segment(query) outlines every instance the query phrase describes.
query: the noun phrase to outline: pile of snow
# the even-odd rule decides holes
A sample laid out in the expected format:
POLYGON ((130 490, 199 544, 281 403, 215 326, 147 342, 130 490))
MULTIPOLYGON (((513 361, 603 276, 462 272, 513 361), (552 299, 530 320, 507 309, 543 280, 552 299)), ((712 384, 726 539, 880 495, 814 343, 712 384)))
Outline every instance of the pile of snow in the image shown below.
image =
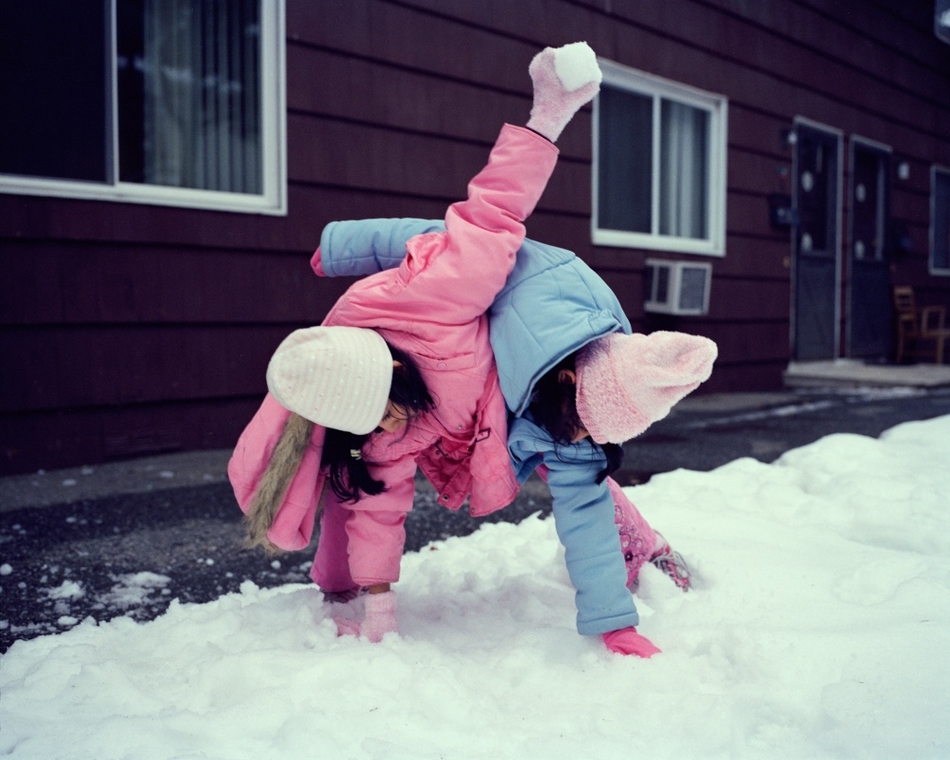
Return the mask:
POLYGON ((684 595, 653 567, 645 567, 638 596, 642 632, 665 651, 649 661, 612 655, 595 639, 575 634, 573 600, 551 520, 530 519, 519 525, 486 525, 474 535, 440 542, 405 558, 399 594, 401 633, 376 646, 350 637, 338 638, 317 589, 300 584, 266 592, 247 582, 241 591, 205 605, 176 605, 152 623, 84 621, 69 632, 14 644, 0 667, 0 755, 18 760, 319 758, 407 759, 532 758, 933 758, 950 756, 950 416, 898 426, 877 439, 837 434, 787 454, 770 466, 745 458, 708 473, 677 470, 628 491, 647 517, 693 563, 697 588, 684 595))

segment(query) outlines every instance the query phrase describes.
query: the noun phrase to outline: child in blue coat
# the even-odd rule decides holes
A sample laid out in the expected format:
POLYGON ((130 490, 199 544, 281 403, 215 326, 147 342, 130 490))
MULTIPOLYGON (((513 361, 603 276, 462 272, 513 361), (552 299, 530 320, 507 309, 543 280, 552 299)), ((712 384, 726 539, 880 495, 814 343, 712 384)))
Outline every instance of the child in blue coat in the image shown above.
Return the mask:
POLYGON ((520 483, 538 468, 552 490, 554 518, 576 594, 578 632, 601 635, 610 650, 647 657, 659 650, 635 631, 639 618, 628 589, 635 586, 640 568, 647 560, 661 569, 686 591, 690 578, 681 557, 650 527, 609 474, 619 469, 623 453, 620 444, 636 436, 667 415, 672 406, 709 377, 718 349, 707 338, 671 332, 634 335, 614 293, 599 276, 570 251, 526 240, 518 253, 517 264, 490 309, 491 341, 499 372, 500 385, 510 413, 508 449, 520 483))

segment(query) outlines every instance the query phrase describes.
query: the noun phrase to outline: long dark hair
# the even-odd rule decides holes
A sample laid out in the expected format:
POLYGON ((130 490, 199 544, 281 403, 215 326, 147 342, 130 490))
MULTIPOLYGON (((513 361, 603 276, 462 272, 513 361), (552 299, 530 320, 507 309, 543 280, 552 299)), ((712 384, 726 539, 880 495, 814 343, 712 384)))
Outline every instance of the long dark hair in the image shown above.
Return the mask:
MULTIPOLYGON (((358 435, 345 431, 327 428, 325 437, 321 463, 329 468, 329 484, 335 495, 345 502, 356 502, 364 495, 376 495, 386 491, 385 483, 372 477, 361 452, 370 434, 358 435)), ((405 352, 387 343, 391 354, 400 365, 394 367, 389 398, 393 403, 406 411, 410 421, 420 414, 431 411, 435 405, 416 362, 405 352)))
MULTIPOLYGON (((576 373, 576 353, 571 353, 542 376, 536 383, 529 408, 537 423, 550 434, 555 444, 567 446, 576 445, 573 438, 579 429, 584 428, 576 408, 576 385, 568 379, 561 380, 562 371, 567 370, 576 373)), ((596 482, 601 483, 610 475, 621 467, 624 453, 622 446, 613 443, 599 444, 591 440, 592 445, 603 452, 607 460, 607 466, 598 474, 596 482)))

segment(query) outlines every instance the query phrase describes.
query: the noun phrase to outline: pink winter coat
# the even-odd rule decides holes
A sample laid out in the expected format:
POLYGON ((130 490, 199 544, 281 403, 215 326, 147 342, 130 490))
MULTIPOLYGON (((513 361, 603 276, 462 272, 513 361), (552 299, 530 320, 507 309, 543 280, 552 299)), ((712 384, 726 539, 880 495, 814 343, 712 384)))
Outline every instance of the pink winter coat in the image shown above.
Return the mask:
MULTIPOLYGON (((320 462, 324 429, 315 425, 311 444, 267 535, 271 542, 287 551, 303 548, 309 543, 320 498, 349 510, 344 519, 348 542, 344 554, 316 564, 349 560, 351 578, 359 585, 396 581, 405 536, 401 525, 413 502, 415 469, 419 467, 438 490, 440 503, 456 510, 470 494, 470 513, 483 516, 510 503, 518 489, 506 446, 506 412, 490 345, 486 311, 504 285, 526 232, 523 223, 533 210, 556 163, 558 152, 554 145, 526 128, 504 125, 486 166, 469 184, 468 199, 451 205, 446 213, 446 231, 420 235, 407 242, 407 255, 400 266, 368 276, 352 285, 331 310, 323 324, 374 328, 389 342, 416 359, 437 408, 415 419, 405 431, 373 435, 362 451, 374 477, 386 481, 387 491, 377 496, 364 496, 354 504, 340 505, 325 484, 320 462)), ((240 438, 229 465, 229 475, 240 507, 246 512, 289 414, 269 394, 240 438)), ((314 269, 319 273, 320 249, 314 254, 314 269)))

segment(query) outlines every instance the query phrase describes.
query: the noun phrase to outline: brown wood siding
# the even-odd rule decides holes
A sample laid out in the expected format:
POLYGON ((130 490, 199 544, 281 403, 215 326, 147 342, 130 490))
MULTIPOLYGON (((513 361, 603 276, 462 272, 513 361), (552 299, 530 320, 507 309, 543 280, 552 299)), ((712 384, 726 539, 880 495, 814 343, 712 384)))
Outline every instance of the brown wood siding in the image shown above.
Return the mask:
MULTIPOLYGON (((708 335, 720 344, 720 361, 704 392, 777 388, 790 355, 790 232, 769 224, 767 195, 791 192, 792 151, 781 136, 799 116, 843 132, 845 161, 853 135, 891 146, 894 164, 909 164, 909 180, 892 179, 891 216, 908 229, 914 250, 893 260, 892 278, 916 286, 921 303, 950 302, 950 278, 929 275, 930 167, 950 164, 950 49, 933 38, 933 4, 888 0, 679 0, 673 3, 606 0, 350 0, 344 3, 287 0, 287 109, 288 215, 284 217, 0 194, 0 473, 95 462, 151 452, 230 446, 262 398, 267 358, 287 331, 318 322, 349 282, 314 279, 307 263, 324 224, 335 219, 387 216, 438 217, 463 194, 503 122, 524 123, 532 100, 526 65, 541 47, 585 39, 604 58, 729 98, 726 255, 720 258, 591 245, 591 113, 585 108, 560 139, 561 163, 527 230, 530 236, 574 250, 603 275, 618 294, 636 330, 677 329, 708 335), (712 261, 711 312, 703 318, 675 318, 643 312, 643 261, 648 257, 712 261)), ((845 163, 842 244, 847 251, 848 171, 845 163)))

